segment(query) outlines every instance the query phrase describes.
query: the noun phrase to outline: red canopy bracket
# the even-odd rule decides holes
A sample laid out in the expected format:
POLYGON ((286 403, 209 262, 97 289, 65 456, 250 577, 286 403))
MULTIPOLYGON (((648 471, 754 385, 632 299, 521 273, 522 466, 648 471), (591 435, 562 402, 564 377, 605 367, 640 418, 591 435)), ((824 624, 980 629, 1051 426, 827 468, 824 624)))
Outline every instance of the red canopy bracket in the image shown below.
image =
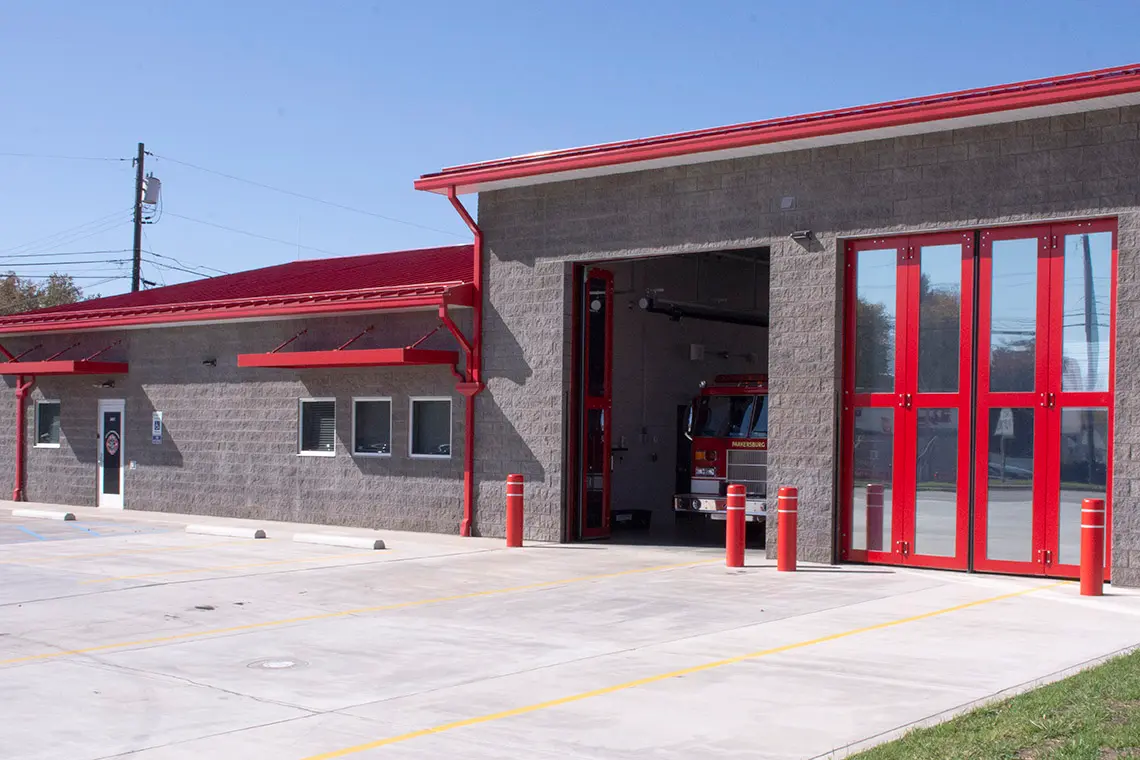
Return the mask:
POLYGON ((90 355, 85 357, 84 361, 90 361, 101 355, 112 348, 122 343, 122 339, 119 339, 90 355))
POLYGON ((278 352, 283 348, 289 345, 308 332, 308 328, 302 330, 287 340, 283 342, 271 351, 269 352, 274 354, 278 352))
POLYGON ((336 348, 337 351, 343 350, 365 335, 373 331, 375 326, 376 325, 370 325, 346 342, 336 348))
POLYGON ((82 344, 82 341, 79 341, 53 354, 45 359, 44 361, 51 361, 56 359, 68 351, 77 347, 82 344))

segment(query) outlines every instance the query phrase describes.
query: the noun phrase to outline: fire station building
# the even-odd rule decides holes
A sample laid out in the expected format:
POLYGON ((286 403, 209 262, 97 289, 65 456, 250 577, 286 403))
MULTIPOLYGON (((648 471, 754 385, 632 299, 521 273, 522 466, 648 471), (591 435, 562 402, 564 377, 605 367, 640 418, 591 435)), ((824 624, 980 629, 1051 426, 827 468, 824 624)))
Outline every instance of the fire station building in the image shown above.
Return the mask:
MULTIPOLYGON (((1114 583, 1140 584, 1140 248, 1140 65, 454 167, 420 177, 415 188, 446 196, 474 233, 473 246, 304 262, 0 319, 8 399, 0 402, 0 431, 16 499, 493 535, 503 534, 503 485, 509 472, 526 477, 526 537, 567 541, 603 538, 638 511, 652 515, 650 534, 673 522, 678 493, 717 496, 726 481, 748 481, 759 496, 785 484, 800 488, 800 558, 1070 577, 1078 572, 1081 499, 1105 498, 1109 505, 1109 571, 1114 583), (718 431, 727 448, 693 451, 701 394, 715 390, 733 399, 732 385, 751 388, 748 404, 727 404, 718 431), (732 447, 731 439, 761 439, 767 448, 732 447)), ((775 520, 767 520, 768 552, 775 551, 775 520)))

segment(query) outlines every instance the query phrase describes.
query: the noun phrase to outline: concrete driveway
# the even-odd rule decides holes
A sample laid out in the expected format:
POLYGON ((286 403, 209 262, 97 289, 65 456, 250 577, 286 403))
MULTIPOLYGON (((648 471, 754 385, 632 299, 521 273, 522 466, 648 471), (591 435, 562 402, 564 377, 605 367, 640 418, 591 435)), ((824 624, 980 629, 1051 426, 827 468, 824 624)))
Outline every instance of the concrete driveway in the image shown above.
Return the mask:
MULTIPOLYGON (((504 550, 500 541, 386 532, 387 550, 369 551, 293 543, 292 532, 314 527, 266 523, 265 541, 186 534, 179 516, 78 510, 76 527, 0 517, 0 697, 0 757, 80 760, 127 757, 143 760, 374 758, 795 758, 836 756, 1001 693, 1057 676, 1140 643, 1140 596, 1120 590, 1100 599, 1081 599, 1075 585, 1042 580, 875 567, 805 567, 797 574, 780 574, 757 556, 745 570, 727 571, 717 549, 579 545, 504 550)), ((372 532, 324 529, 331 533, 368 535, 372 532)))

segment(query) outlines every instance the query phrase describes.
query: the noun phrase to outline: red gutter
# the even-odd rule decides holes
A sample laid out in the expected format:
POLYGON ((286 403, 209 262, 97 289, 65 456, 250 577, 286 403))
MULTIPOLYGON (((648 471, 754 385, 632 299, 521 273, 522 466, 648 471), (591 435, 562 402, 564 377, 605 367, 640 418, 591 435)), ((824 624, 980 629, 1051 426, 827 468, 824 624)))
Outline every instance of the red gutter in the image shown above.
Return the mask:
POLYGON ((467 351, 466 382, 460 385, 460 391, 465 395, 464 498, 464 513, 460 528, 460 536, 471 536, 474 522, 475 498, 474 491, 475 397, 484 387, 481 377, 482 322, 483 300, 483 232, 457 197, 455 186, 447 188, 448 199, 474 236, 472 297, 473 317, 473 339, 469 345, 462 339, 462 335, 447 314, 446 304, 440 306, 440 318, 467 351))
POLYGON ((484 183, 695 154, 950 119, 1140 92, 1140 65, 1132 65, 994 87, 983 88, 750 123, 530 155, 452 167, 422 177, 415 182, 415 189, 454 193, 457 187, 474 187, 484 183))
POLYGON ((15 461, 15 479, 12 497, 12 501, 23 501, 26 464, 25 455, 26 401, 28 395, 35 383, 35 377, 33 376, 25 382, 25 377, 21 374, 17 377, 16 392, 16 400, 15 461))

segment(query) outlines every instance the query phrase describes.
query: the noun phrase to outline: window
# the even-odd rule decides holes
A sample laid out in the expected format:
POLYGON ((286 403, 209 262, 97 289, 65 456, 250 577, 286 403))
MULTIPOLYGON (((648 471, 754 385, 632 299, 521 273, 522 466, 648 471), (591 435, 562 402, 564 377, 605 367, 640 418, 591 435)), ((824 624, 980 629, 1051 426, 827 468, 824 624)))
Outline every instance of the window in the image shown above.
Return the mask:
POLYGON ((353 443, 352 454, 358 456, 391 456, 391 398, 355 398, 353 402, 353 424, 352 439, 353 443))
POLYGON ((435 458, 449 458, 451 454, 451 398, 411 398, 410 455, 414 457, 435 458))
MULTIPOLYGON (((702 396, 694 407, 695 420, 692 435, 701 437, 732 438, 748 438, 753 428, 753 416, 758 400, 763 407, 763 397, 752 395, 740 396, 702 396)), ((763 420, 766 428, 766 413, 763 420)))
POLYGON ((60 444, 60 421, 61 405, 59 401, 45 401, 38 401, 36 405, 35 426, 36 433, 35 446, 47 448, 58 448, 60 444))
POLYGON ((300 454, 314 456, 335 456, 335 399, 300 399, 300 454))

